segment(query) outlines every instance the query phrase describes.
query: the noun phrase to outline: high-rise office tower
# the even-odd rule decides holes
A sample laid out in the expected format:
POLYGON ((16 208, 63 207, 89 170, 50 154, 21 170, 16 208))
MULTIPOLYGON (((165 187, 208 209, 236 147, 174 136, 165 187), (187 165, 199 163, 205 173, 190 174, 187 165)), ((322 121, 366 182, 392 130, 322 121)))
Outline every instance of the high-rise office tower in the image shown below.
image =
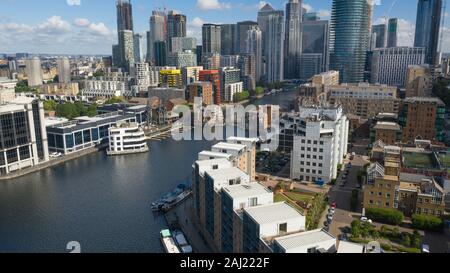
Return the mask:
POLYGON ((252 28, 247 31, 246 45, 246 49, 245 52, 254 55, 255 61, 255 81, 258 82, 262 79, 261 78, 263 72, 263 68, 262 45, 262 33, 258 26, 253 26, 252 28))
POLYGON ((302 10, 301 8, 302 4, 302 0, 290 0, 286 5, 286 11, 285 34, 285 49, 284 56, 285 60, 284 62, 285 68, 284 70, 286 79, 297 79, 299 75, 299 63, 298 63, 300 55, 302 52, 302 10))
POLYGON ((418 0, 418 7, 416 23, 416 28, 414 46, 417 47, 426 47, 426 63, 432 65, 437 65, 440 63, 438 50, 440 30, 441 17, 443 0, 418 0))
POLYGON ((136 34, 134 34, 134 44, 133 42, 134 48, 134 52, 135 62, 140 63, 145 61, 145 40, 143 35, 138 33, 136 34))
POLYGON ((238 22, 236 31, 237 31, 236 51, 236 54, 243 53, 245 52, 246 47, 247 31, 253 28, 258 25, 258 23, 253 21, 245 21, 241 22, 238 22))
POLYGON ((133 29, 132 6, 130 0, 117 0, 117 6, 116 4, 117 10, 117 23, 118 31, 125 30, 133 30, 133 29))
POLYGON ((167 45, 165 41, 158 41, 154 43, 154 62, 155 66, 166 66, 167 64, 167 45))
POLYGON ((397 47, 398 39, 398 19, 396 18, 390 18, 388 22, 388 32, 387 47, 397 47))
POLYGON ((42 72, 41 63, 40 59, 38 57, 34 57, 34 58, 26 60, 26 72, 28 79, 28 86, 38 86, 42 85, 43 80, 43 76, 42 72))
POLYGON ((244 84, 244 90, 250 91, 251 90, 255 90, 256 86, 256 64, 254 55, 251 53, 242 53, 239 57, 238 63, 237 66, 240 70, 241 74, 241 78, 244 84))
POLYGON ((202 45, 197 45, 196 49, 197 61, 198 64, 202 63, 203 57, 203 49, 202 45))
POLYGON ((202 27, 202 40, 203 52, 204 54, 221 53, 221 29, 220 25, 210 24, 204 24, 202 27))
POLYGON ((372 28, 372 34, 376 33, 375 46, 377 48, 385 48, 387 44, 387 28, 386 24, 380 24, 378 25, 374 25, 372 28))
POLYGON ((147 62, 154 63, 155 58, 154 55, 154 46, 155 42, 166 41, 166 14, 161 11, 153 11, 150 20, 150 30, 147 35, 147 62))
POLYGON ((121 61, 121 65, 119 66, 127 71, 128 71, 131 65, 135 62, 134 49, 134 38, 133 31, 129 30, 121 30, 118 34, 119 42, 119 46, 121 61))
POLYGON ((302 47, 302 54, 322 54, 322 62, 321 71, 323 72, 329 70, 329 20, 311 20, 309 21, 304 21, 302 25, 303 30, 302 47))
POLYGON ((282 81, 284 74, 284 37, 285 39, 284 30, 284 12, 281 10, 275 10, 270 4, 266 4, 258 13, 258 24, 262 32, 263 48, 263 55, 265 66, 264 76, 267 83, 272 83, 282 81))
POLYGON ((366 56, 370 43, 370 32, 373 7, 370 1, 364 0, 333 0, 332 8, 330 40, 330 69, 340 71, 341 82, 348 83, 357 83, 364 80, 366 56))
POLYGON ((319 75, 322 71, 323 59, 323 55, 321 54, 309 53, 303 53, 298 57, 299 69, 299 74, 298 79, 305 81, 307 81, 313 77, 315 75, 319 75))
POLYGON ((57 61, 57 67, 59 83, 69 83, 71 80, 71 71, 70 62, 68 58, 66 57, 62 57, 64 58, 58 58, 57 61))
POLYGON ((112 62, 114 67, 119 67, 121 63, 120 49, 118 44, 116 44, 112 46, 112 62))
POLYGON ((221 55, 233 55, 237 54, 236 50, 237 38, 236 32, 237 28, 237 24, 222 24, 221 27, 221 55))
POLYGON ((167 16, 167 34, 168 48, 170 52, 171 50, 171 39, 174 37, 186 37, 186 33, 187 19, 185 15, 181 14, 180 14, 176 11, 169 11, 168 15, 167 16))
POLYGON ((172 53, 179 52, 189 51, 193 51, 195 53, 197 45, 197 39, 193 37, 176 37, 172 38, 172 53))

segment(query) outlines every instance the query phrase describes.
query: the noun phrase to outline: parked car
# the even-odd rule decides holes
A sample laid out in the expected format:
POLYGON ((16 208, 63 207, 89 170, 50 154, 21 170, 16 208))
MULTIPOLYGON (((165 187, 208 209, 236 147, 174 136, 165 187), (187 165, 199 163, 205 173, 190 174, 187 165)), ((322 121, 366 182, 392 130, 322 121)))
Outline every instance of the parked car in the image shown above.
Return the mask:
POLYGON ((327 216, 327 220, 330 222, 332 222, 333 218, 333 215, 332 214, 328 214, 327 216))
POLYGON ((330 214, 334 215, 335 213, 335 209, 334 208, 330 208, 329 210, 329 214, 330 214))
POLYGON ((337 204, 334 202, 333 204, 332 202, 331 208, 337 209, 335 208, 337 208, 337 204))
POLYGON ((370 219, 367 219, 369 218, 362 216, 364 217, 361 217, 360 221, 363 223, 367 223, 371 224, 374 222, 370 219))
POLYGON ((344 234, 341 234, 339 240, 342 241, 348 241, 349 239, 348 235, 346 233, 342 233, 344 234))

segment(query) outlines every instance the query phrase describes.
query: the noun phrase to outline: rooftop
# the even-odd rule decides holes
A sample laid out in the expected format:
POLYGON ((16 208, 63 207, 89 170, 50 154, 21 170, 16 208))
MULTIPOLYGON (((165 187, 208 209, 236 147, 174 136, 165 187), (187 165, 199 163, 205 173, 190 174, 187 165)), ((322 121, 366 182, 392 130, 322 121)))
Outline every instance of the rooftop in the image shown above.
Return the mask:
POLYGON ((340 241, 337 253, 340 254, 349 254, 364 253, 364 245, 362 245, 354 243, 342 241, 340 241))
POLYGON ((249 197, 262 195, 264 194, 273 193, 268 189, 261 184, 254 182, 256 183, 252 183, 243 185, 237 185, 226 187, 225 186, 224 190, 230 197, 235 198, 249 197))
POLYGON ((390 130, 399 131, 401 130, 400 125, 396 124, 398 123, 390 122, 377 122, 377 123, 374 128, 374 129, 379 130, 390 130))
POLYGON ((240 177, 249 177, 246 173, 239 169, 235 167, 231 167, 231 168, 212 170, 210 170, 206 172, 211 178, 217 181, 221 180, 225 180, 234 179, 240 177))
POLYGON ((199 153, 199 156, 213 157, 216 158, 224 158, 229 159, 233 156, 232 155, 224 153, 215 152, 209 151, 203 151, 199 153))
POLYGON ((438 167, 435 162, 432 153, 422 152, 405 152, 404 150, 403 155, 403 165, 408 168, 427 169, 438 169, 438 167))
POLYGON ((404 100, 405 103, 423 102, 427 102, 436 103, 440 105, 445 105, 443 101, 440 99, 436 97, 409 97, 404 100))
POLYGON ((245 213, 249 215, 254 221, 261 225, 262 224, 272 223, 282 221, 286 221, 290 219, 304 216, 295 209, 286 203, 285 202, 281 202, 273 204, 249 208, 245 209, 245 213))
POLYGON ((228 150, 232 150, 239 151, 243 150, 247 147, 245 145, 239 144, 235 144, 223 142, 220 142, 212 147, 212 149, 228 150))
POLYGON ((285 250, 296 248, 304 246, 316 245, 320 243, 320 242, 324 242, 332 240, 336 240, 337 239, 327 232, 323 230, 317 229, 319 230, 315 230, 304 232, 302 232, 282 237, 277 238, 275 239, 276 243, 280 246, 285 250))
POLYGON ((419 174, 406 173, 402 172, 401 174, 400 172, 400 179, 402 182, 406 182, 419 183, 423 181, 423 180, 427 180, 431 179, 430 177, 425 175, 419 174))

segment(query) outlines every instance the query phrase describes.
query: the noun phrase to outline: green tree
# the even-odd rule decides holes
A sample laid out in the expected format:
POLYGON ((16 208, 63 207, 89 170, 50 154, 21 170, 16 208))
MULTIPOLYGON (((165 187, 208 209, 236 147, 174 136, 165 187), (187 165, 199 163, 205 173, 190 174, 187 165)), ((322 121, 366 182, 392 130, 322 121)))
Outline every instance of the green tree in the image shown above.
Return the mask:
POLYGON ((102 70, 98 70, 93 73, 93 77, 97 77, 95 78, 99 77, 103 77, 105 74, 102 70))
POLYGON ((411 238, 409 234, 405 233, 406 234, 403 234, 402 244, 407 247, 410 247, 411 245, 411 238))
POLYGON ((442 219, 439 218, 434 216, 422 215, 414 214, 412 217, 412 224, 414 228, 424 230, 431 230, 438 231, 442 229, 444 225, 442 219))
POLYGON ((236 93, 234 96, 234 102, 238 102, 243 101, 249 98, 250 95, 248 91, 243 91, 239 93, 236 93))
POLYGON ((97 104, 95 103, 91 105, 87 108, 86 113, 87 116, 92 117, 97 115, 97 104))
POLYGON ((119 97, 115 96, 111 98, 106 101, 105 104, 110 104, 121 103, 125 102, 125 99, 121 96, 119 97))
POLYGON ((255 88, 255 94, 258 95, 264 94, 264 88, 260 86, 259 86, 255 88))
POLYGON ((366 210, 366 216, 378 222, 395 225, 398 225, 403 222, 404 218, 404 217, 403 213, 397 210, 393 209, 392 209, 370 208, 366 210))
POLYGON ((56 111, 57 105, 58 105, 55 101, 51 100, 47 101, 44 101, 43 103, 45 112, 46 111, 56 111))
POLYGON ((33 89, 28 86, 28 81, 26 80, 22 80, 17 83, 15 88, 15 92, 31 92, 32 90, 33 89))

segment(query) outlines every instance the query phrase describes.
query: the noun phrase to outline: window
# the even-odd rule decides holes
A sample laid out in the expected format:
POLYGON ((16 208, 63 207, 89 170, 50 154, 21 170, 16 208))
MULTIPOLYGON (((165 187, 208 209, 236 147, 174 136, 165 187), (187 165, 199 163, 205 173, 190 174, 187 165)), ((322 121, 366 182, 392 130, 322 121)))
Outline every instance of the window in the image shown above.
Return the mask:
POLYGON ((313 148, 313 152, 317 152, 317 148, 313 148))
POLYGON ((318 151, 321 153, 325 152, 324 151, 322 148, 318 151))
POLYGON ((311 140, 308 140, 308 144, 311 144, 311 140))
POLYGON ((319 156, 319 160, 323 160, 323 156, 319 156))
POLYGON ((307 151, 310 152, 311 150, 310 146, 309 148, 308 146, 307 151))
POLYGON ((258 205, 258 198, 251 198, 250 201, 250 206, 253 207, 258 205))
POLYGON ((285 235, 287 232, 287 223, 281 223, 283 224, 279 224, 279 228, 278 228, 279 230, 278 235, 285 235))
POLYGON ((218 165, 213 165, 212 169, 215 170, 219 169, 218 168, 218 165))
POLYGON ((317 253, 317 249, 318 248, 315 247, 307 249, 307 253, 312 253, 310 254, 314 253, 317 253))

